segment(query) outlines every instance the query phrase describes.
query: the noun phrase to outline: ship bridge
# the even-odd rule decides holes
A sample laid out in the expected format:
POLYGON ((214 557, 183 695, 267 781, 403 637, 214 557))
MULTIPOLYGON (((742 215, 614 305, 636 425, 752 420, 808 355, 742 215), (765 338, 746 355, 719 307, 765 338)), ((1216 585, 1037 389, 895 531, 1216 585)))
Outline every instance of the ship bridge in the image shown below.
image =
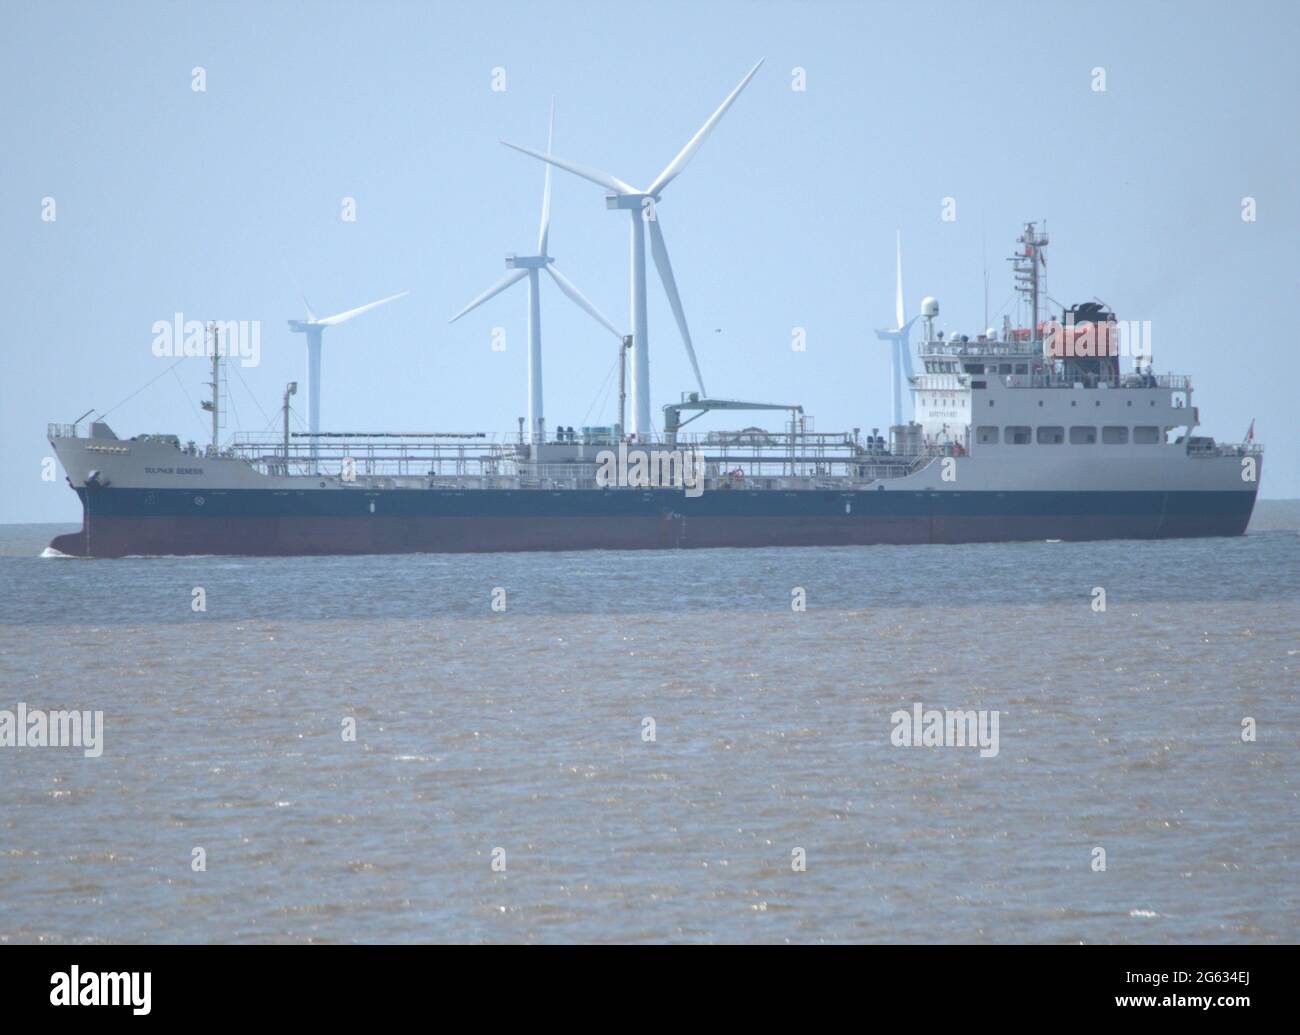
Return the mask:
POLYGON ((1072 447, 1111 446, 1141 447, 1182 446, 1200 421, 1188 376, 1152 373, 1150 367, 1121 373, 1118 343, 1107 336, 1106 355, 1076 355, 1064 344, 1063 329, 1077 327, 1073 322, 1049 321, 1032 338, 1026 330, 1008 332, 1009 341, 986 335, 944 339, 941 333, 921 344, 922 371, 912 379, 914 413, 926 446, 949 443, 974 455, 1012 447, 1072 447))
POLYGON ((1120 323, 1106 305, 1096 299, 1061 309, 1059 317, 1039 318, 1047 230, 1026 222, 1016 253, 1010 258, 1029 327, 1017 327, 1005 316, 1000 332, 991 328, 976 336, 945 334, 934 327, 940 308, 933 297, 923 301, 922 371, 911 379, 916 431, 925 449, 944 446, 975 455, 1026 455, 1019 451, 1079 450, 1073 459, 1084 459, 1083 451, 1096 450, 1107 458, 1155 454, 1165 448, 1194 453, 1204 441, 1191 436, 1199 421, 1189 377, 1152 372, 1149 338, 1120 323))

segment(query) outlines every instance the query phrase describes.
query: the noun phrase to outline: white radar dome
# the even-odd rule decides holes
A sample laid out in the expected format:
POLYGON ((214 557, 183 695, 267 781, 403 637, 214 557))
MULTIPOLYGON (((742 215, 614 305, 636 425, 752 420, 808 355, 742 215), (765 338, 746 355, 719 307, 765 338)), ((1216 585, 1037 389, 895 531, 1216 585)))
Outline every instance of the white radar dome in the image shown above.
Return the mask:
POLYGON ((927 296, 922 300, 921 307, 922 316, 927 317, 936 317, 939 313, 939 305, 938 300, 933 297, 927 296))

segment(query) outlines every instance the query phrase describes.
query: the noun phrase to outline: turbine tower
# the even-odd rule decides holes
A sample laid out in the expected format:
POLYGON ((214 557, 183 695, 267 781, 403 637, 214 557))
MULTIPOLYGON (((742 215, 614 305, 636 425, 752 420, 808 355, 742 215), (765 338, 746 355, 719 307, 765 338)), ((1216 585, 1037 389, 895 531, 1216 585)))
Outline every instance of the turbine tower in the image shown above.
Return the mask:
POLYGON ((528 148, 503 141, 507 146, 607 188, 606 205, 607 209, 628 211, 631 219, 630 259, 630 301, 633 342, 632 386, 633 390, 632 424, 639 441, 649 441, 651 430, 648 324, 646 304, 645 238, 648 226, 653 258, 688 355, 701 395, 707 397, 665 243, 657 207, 661 193, 683 170, 721 118, 764 62, 760 59, 684 147, 647 188, 640 189, 602 171, 528 148))
POLYGON ((897 238, 896 271, 896 323, 893 329, 875 331, 879 340, 892 342, 891 361, 892 417, 894 426, 902 424, 902 393, 905 382, 909 387, 914 374, 910 345, 910 330, 916 319, 906 320, 901 271, 901 230, 897 238))
MULTIPOLYGON (((566 295, 619 340, 624 336, 555 266, 555 259, 547 254, 548 248, 551 190, 551 168, 546 166, 540 227, 536 254, 529 256, 508 255, 504 261, 509 271, 502 279, 477 297, 451 319, 452 323, 522 279, 528 278, 529 317, 528 326, 529 363, 528 372, 529 397, 528 404, 529 441, 540 445, 545 442, 540 318, 539 271, 544 269, 566 295)), ((552 106, 548 138, 548 154, 553 142, 554 110, 552 106)))
POLYGON ((404 296, 410 292, 401 292, 351 310, 327 317, 318 319, 304 293, 303 300, 308 316, 306 321, 288 320, 291 332, 306 334, 307 344, 307 369, 306 373, 308 412, 308 429, 312 437, 310 441, 310 454, 312 470, 316 470, 318 451, 319 418, 321 345, 323 329, 344 323, 365 312, 404 296))

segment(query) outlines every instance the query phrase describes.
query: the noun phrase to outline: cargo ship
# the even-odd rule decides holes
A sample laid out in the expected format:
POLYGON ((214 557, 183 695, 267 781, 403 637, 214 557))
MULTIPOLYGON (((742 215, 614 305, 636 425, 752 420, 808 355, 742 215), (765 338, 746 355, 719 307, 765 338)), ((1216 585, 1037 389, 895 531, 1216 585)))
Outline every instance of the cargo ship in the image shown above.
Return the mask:
MULTIPOLYGON (((1012 258, 1029 321, 959 336, 937 331, 938 301, 923 300, 916 357, 899 295, 897 326, 879 335, 894 342, 912 414, 904 421, 899 406, 887 430, 820 432, 800 403, 747 402, 687 392, 663 408, 660 428, 641 435, 622 426, 626 392, 620 387, 618 420, 610 426, 546 429, 541 419, 511 436, 446 432, 290 432, 288 391, 282 435, 220 437, 220 342, 211 345, 213 441, 203 446, 163 433, 120 438, 104 420, 49 427, 49 439, 84 510, 81 530, 54 538, 49 553, 81 557, 220 554, 297 555, 616 549, 821 546, 1236 536, 1247 530, 1262 473, 1263 447, 1252 439, 1229 445, 1196 433, 1201 420, 1189 377, 1153 372, 1149 356, 1127 354, 1123 322, 1095 300, 1039 317, 1045 231, 1027 222, 1012 258), (705 413, 782 412, 782 428, 688 433, 685 426, 705 413)), ((630 336, 619 343, 620 372, 636 344, 630 336)))

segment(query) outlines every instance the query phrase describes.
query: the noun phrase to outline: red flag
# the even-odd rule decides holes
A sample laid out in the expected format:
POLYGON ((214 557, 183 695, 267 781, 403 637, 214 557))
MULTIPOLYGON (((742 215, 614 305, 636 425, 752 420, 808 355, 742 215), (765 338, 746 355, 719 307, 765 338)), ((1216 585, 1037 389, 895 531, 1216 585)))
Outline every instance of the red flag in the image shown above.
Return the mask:
POLYGON ((1255 420, 1253 417, 1245 439, 1245 443, 1252 443, 1254 439, 1255 420))

